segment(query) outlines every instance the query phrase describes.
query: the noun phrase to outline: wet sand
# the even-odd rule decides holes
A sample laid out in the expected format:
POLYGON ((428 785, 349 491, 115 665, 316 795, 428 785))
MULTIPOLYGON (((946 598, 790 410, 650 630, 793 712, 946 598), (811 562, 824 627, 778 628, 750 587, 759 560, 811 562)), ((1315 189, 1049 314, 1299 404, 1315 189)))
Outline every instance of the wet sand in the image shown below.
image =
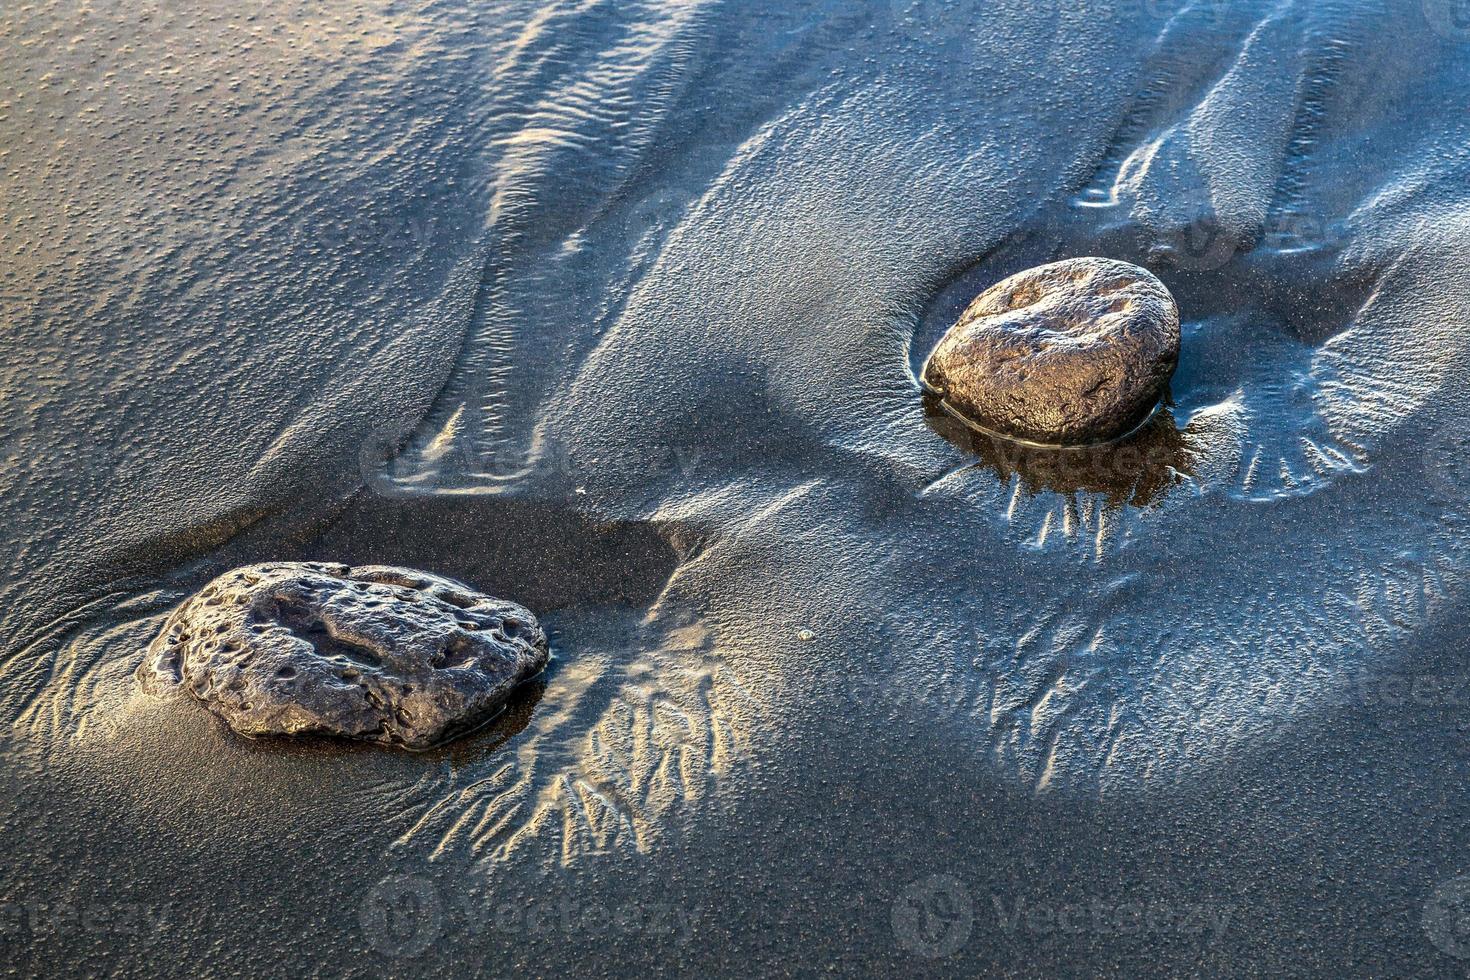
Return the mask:
POLYGON ((1464 664, 1470 270, 1461 207, 1470 39, 1446 4, 1001 3, 980 16, 922 0, 878 5, 300 5, 281 8, 35 5, 0 11, 0 290, 4 535, 0 944, 17 972, 165 974, 784 970, 1048 975, 1127 971, 1453 973, 1470 951, 1443 911, 1468 900, 1464 664), (219 573, 250 561, 311 559, 404 565, 448 575, 536 610, 555 657, 542 681, 483 733, 421 756, 323 741, 249 741, 137 691, 131 672, 170 608, 219 573), (984 287, 1026 267, 1074 255, 1104 255, 1152 268, 1179 301, 1184 339, 1167 409, 1124 443, 1066 455, 979 438, 926 407, 915 372, 960 310, 984 287))

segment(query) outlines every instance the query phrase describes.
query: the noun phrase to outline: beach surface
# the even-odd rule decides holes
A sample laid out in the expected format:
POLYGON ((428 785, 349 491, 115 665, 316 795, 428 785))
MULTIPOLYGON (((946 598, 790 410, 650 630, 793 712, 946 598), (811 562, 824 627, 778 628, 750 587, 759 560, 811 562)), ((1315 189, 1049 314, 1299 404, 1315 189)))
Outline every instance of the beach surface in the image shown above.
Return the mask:
POLYGON ((0 950, 17 973, 158 975, 793 971, 1044 976, 1132 972, 1446 973, 1464 969, 1470 950, 1453 910, 1470 907, 1467 584, 1470 573, 1470 115, 1470 22, 1455 3, 1002 0, 994 4, 623 2, 32 3, 0 8, 0 643, 0 950), (207 714, 142 693, 132 675, 170 610, 217 575, 247 563, 310 560, 423 568, 528 607, 548 631, 553 662, 491 727, 426 754, 320 741, 242 740, 207 714), (925 403, 916 372, 960 312, 984 288, 1029 266, 1089 254, 1149 267, 1179 302, 1182 348, 1167 407, 1125 442, 1062 455, 970 432, 925 403))

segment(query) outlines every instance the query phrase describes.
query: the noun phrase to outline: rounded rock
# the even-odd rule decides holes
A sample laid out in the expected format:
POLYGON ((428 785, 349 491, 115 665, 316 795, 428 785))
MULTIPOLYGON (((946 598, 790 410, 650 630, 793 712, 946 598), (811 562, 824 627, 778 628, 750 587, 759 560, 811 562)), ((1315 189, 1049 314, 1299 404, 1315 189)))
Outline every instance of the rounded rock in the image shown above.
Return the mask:
POLYGON ((421 750, 473 729, 495 714, 519 685, 541 672, 550 657, 546 637, 533 614, 520 605, 488 596, 451 579, 399 567, 283 562, 246 566, 217 578, 171 613, 136 672, 141 687, 153 694, 187 693, 244 736, 321 733, 421 750))
POLYGON ((1150 271, 1122 261, 1085 256, 1040 266, 1012 275, 980 293, 941 340, 923 367, 922 380, 951 413, 978 427, 1012 439, 1052 446, 1088 445, 1116 439, 1145 422, 1159 402, 1178 363, 1180 339, 1178 307, 1168 289, 1150 271))

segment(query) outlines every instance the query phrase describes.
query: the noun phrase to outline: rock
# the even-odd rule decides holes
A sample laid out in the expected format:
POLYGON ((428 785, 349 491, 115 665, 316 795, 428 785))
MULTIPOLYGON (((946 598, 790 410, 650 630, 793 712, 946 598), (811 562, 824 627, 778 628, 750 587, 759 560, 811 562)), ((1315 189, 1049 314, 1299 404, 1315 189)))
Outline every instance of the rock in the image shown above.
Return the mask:
POLYGON ((284 562, 241 567, 216 579, 171 614, 136 672, 142 688, 152 693, 187 692, 243 736, 324 733, 423 750, 489 720, 518 685, 539 673, 549 659, 547 640, 535 617, 521 605, 489 597, 453 580, 404 568, 284 562))
POLYGON ((1065 260, 1022 271, 986 289, 969 306, 931 354, 922 371, 923 383, 942 399, 945 408, 974 425, 1009 438, 1055 446, 1086 445, 1119 438, 1146 420, 1161 398, 1178 362, 1180 338, 1178 309, 1168 289, 1149 271, 1122 261, 1091 257, 1065 260))

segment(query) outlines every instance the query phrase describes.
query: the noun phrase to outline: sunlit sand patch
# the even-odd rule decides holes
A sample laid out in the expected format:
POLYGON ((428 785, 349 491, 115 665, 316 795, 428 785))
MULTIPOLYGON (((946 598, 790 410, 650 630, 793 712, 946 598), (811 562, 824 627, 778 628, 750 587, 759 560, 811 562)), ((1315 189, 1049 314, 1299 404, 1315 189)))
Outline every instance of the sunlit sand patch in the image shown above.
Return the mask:
POLYGON ((111 740, 117 736, 121 718, 138 692, 128 676, 175 604, 186 596, 182 591, 152 591, 140 595, 112 594, 87 603, 40 632, 12 656, 0 669, 5 680, 3 708, 13 739, 41 744, 56 743, 63 751, 69 744, 111 740))
POLYGON ((587 657, 561 672, 554 683, 554 699, 545 701, 532 732, 508 753, 494 753, 455 772, 439 798, 421 805, 414 821, 394 847, 462 865, 503 860, 523 850, 565 864, 614 850, 648 851, 679 815, 688 815, 712 793, 746 749, 753 701, 722 657, 714 656, 703 630, 686 627, 667 638, 672 645, 646 651, 632 664, 587 657))
MULTIPOLYGON (((1464 595, 1470 551, 1463 536, 1470 520, 1464 512, 1418 538, 1386 529, 1361 542, 1351 559, 1325 545, 1285 561, 1257 538, 1237 539, 1215 556, 1182 542, 1164 562, 1140 552, 1131 563, 1110 560, 1093 571, 1070 562, 1066 552, 1050 552, 1044 565, 1014 584, 990 575, 983 591, 968 595, 962 584, 986 572, 965 567, 962 553, 941 594, 927 596, 941 613, 890 612, 883 631, 885 636, 923 638, 913 649, 895 649, 902 665, 882 689, 897 718, 927 717, 938 727, 930 737, 971 745, 982 768, 997 770, 1033 792, 1121 798, 1183 787, 1239 756, 1269 746, 1303 716, 1336 711, 1361 696, 1355 685, 1441 617, 1464 595)), ((883 590, 883 606, 897 611, 916 606, 913 590, 897 583, 883 590)))
POLYGON ((568 382, 644 262, 695 195, 640 180, 669 120, 688 110, 681 103, 686 76, 709 39, 703 32, 706 3, 620 8, 547 5, 523 31, 509 56, 496 66, 495 84, 509 124, 488 136, 487 164, 494 175, 483 281, 471 323, 449 377, 431 409, 394 460, 386 479, 403 486, 498 492, 543 465, 546 443, 536 421, 548 392, 568 382), (602 22, 608 33, 604 50, 570 57, 565 31, 586 36, 590 22, 602 22), (560 94, 549 99, 548 85, 560 94))
POLYGON ((926 418, 933 430, 976 461, 963 461, 921 490, 922 498, 960 498, 992 515, 993 525, 1017 546, 1031 550, 1068 549, 1088 552, 1099 562, 1184 505, 1187 500, 1206 494, 1237 468, 1241 425, 1238 406, 1220 405, 1200 410, 1181 428, 1172 410, 1162 409, 1138 431, 1117 442, 1101 446, 1067 450, 1027 446, 968 428, 929 402, 926 418))

